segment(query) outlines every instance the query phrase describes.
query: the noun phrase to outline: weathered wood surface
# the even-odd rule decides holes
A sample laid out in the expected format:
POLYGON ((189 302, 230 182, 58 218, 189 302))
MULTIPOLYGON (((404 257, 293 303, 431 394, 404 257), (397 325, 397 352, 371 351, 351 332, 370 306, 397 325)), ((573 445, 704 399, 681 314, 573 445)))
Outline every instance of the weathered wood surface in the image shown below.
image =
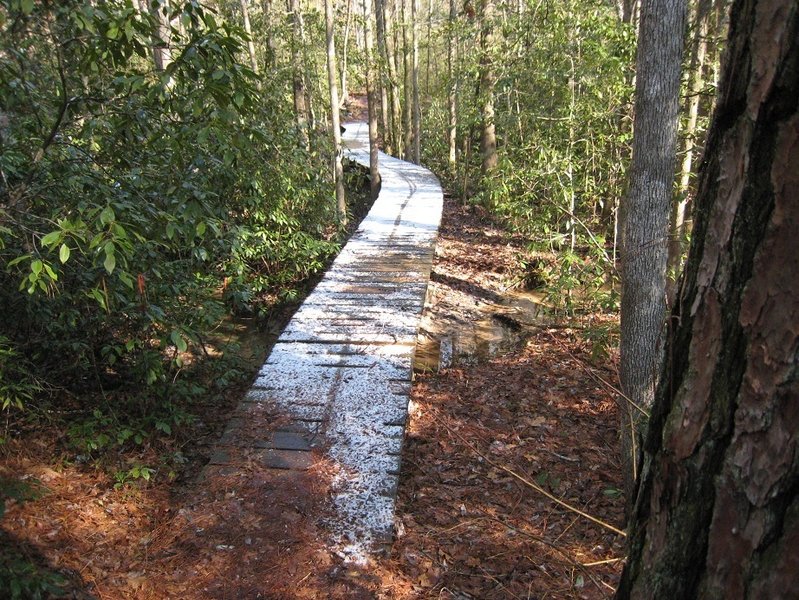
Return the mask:
MULTIPOLYGON (((311 467, 318 458, 329 461, 336 472, 332 515, 327 524, 338 550, 354 560, 360 560, 392 537, 396 493, 418 328, 432 263, 443 198, 437 178, 427 169, 380 153, 381 191, 371 210, 318 285, 300 307, 280 337, 245 399, 255 410, 288 418, 288 423, 262 443, 265 463, 275 468, 303 469, 311 467)), ((348 123, 343 138, 348 158, 369 167, 367 124, 348 123)))

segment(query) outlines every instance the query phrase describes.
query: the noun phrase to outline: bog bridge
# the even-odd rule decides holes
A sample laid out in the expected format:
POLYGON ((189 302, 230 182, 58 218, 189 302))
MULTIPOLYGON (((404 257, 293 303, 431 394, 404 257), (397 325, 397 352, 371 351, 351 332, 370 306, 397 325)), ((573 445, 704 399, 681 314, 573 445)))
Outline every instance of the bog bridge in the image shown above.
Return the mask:
MULTIPOLYGON (((332 508, 325 524, 338 551, 357 561, 392 538, 395 501, 411 383, 417 334, 433 260, 444 195, 436 178, 428 169, 380 153, 381 191, 372 208, 314 290, 301 305, 277 341, 241 407, 240 414, 269 414, 279 417, 277 428, 255 443, 265 465, 277 469, 308 469, 321 459, 329 462, 334 472, 332 508)), ((360 165, 369 166, 368 133, 366 123, 347 123, 343 137, 346 155, 360 165)), ((224 464, 224 452, 217 454, 216 464, 224 464)))

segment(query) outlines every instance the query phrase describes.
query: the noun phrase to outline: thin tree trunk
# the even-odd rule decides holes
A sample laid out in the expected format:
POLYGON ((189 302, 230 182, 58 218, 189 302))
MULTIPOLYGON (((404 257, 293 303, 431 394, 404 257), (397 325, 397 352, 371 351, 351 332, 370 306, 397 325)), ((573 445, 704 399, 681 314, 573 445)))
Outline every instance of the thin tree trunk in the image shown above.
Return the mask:
POLYGON ((333 6, 333 0, 325 0, 325 7, 327 59, 331 122, 331 132, 334 148, 334 157, 333 161, 337 211, 339 224, 345 225, 347 221, 345 192, 344 185, 339 111, 340 107, 337 85, 338 81, 336 53, 334 39, 334 30, 335 24, 333 6))
MULTIPOLYGON (((622 214, 622 291, 620 353, 620 378, 622 391, 628 399, 647 411, 652 405, 662 349, 661 344, 666 301, 665 294, 668 226, 674 176, 679 105, 680 79, 685 18, 685 0, 643 0, 641 11, 642 16, 637 57, 633 154, 630 175, 630 188, 622 214)), ((628 501, 633 501, 634 483, 638 474, 639 438, 645 422, 638 410, 629 402, 620 399, 622 420, 621 431, 625 485, 628 501)))
POLYGON ((686 216, 691 198, 690 185, 693 167, 700 99, 700 94, 704 84, 703 75, 707 46, 708 19, 710 7, 710 0, 700 0, 696 7, 694 22, 694 30, 689 67, 689 87, 684 109, 687 117, 683 138, 683 155, 677 199, 673 202, 670 223, 670 235, 667 266, 668 280, 667 296, 670 306, 674 301, 682 257, 686 248, 688 232, 686 222, 686 216))
POLYGON ((171 54, 169 46, 169 29, 167 16, 164 14, 164 10, 168 10, 168 2, 164 0, 157 2, 152 2, 148 0, 139 0, 140 10, 149 12, 156 23, 156 34, 158 38, 153 44, 151 48, 154 66, 157 72, 163 72, 171 62, 171 54))
POLYGON ((639 0, 618 0, 617 5, 619 18, 623 23, 633 24, 639 11, 639 0))
POLYGON ((428 8, 427 31, 426 56, 425 79, 425 94, 426 98, 430 98, 431 94, 430 86, 430 82, 432 37, 433 5, 433 0, 428 0, 428 8))
POLYGON ((274 68, 277 62, 277 56, 278 50, 276 41, 272 29, 272 0, 263 0, 262 5, 263 19, 262 32, 264 36, 267 50, 265 61, 265 71, 274 68))
MULTIPOLYGON (((568 184, 568 188, 566 192, 569 209, 569 214, 567 222, 567 232, 570 242, 570 248, 572 252, 576 249, 576 225, 575 221, 576 211, 576 198, 574 180, 574 163, 575 129, 576 83, 575 62, 573 56, 569 56, 570 65, 569 78, 570 101, 569 106, 569 135, 567 153, 566 177, 568 184)), ((572 291, 568 289, 568 294, 572 291)))
POLYGON ((413 148, 412 159, 414 163, 420 164, 421 124, 421 112, 419 86, 419 43, 418 20, 419 0, 411 0, 411 6, 412 63, 412 125, 413 131, 412 135, 413 143, 413 148))
POLYGON ((754 600, 795 597, 799 584, 799 527, 798 462, 799 332, 799 154, 799 8, 794 0, 737 0, 732 8, 730 34, 717 105, 698 177, 694 231, 679 298, 673 309, 666 359, 646 440, 644 465, 637 503, 630 522, 628 557, 616 598, 694 598, 754 600))
POLYGON ((368 112, 368 130, 370 150, 370 190, 372 199, 376 199, 380 189, 381 181, 378 162, 378 137, 377 116, 376 71, 374 63, 374 45, 372 29, 372 0, 363 0, 364 28, 364 43, 366 63, 366 81, 368 112))
POLYGON ((292 81, 295 118, 301 142, 306 149, 310 149, 308 125, 308 111, 306 102, 307 92, 305 84, 305 72, 302 47, 305 38, 304 31, 304 23, 299 0, 287 0, 287 8, 291 16, 294 35, 294 39, 292 43, 292 81))
POLYGON ((493 61, 493 36, 494 0, 482 0, 480 48, 480 84, 481 114, 482 121, 480 141, 480 149, 482 160, 482 171, 485 176, 494 169, 498 163, 495 121, 494 98, 494 90, 496 83, 493 61))
POLYGON ((243 24, 244 30, 247 35, 247 45, 249 58, 251 67, 254 72, 258 71, 255 46, 253 38, 248 2, 248 0, 240 0, 240 4, 242 12, 243 24))
POLYGON ((378 94, 380 98, 380 108, 379 115, 380 119, 379 128, 381 132, 384 150, 387 154, 393 154, 393 147, 390 142, 391 118, 388 95, 385 83, 385 77, 381 77, 381 70, 378 66, 376 75, 377 79, 376 84, 378 87, 378 94))
POLYGON ((404 95, 403 112, 404 152, 404 158, 409 161, 413 161, 412 109, 411 95, 412 85, 412 80, 411 67, 409 63, 409 59, 408 22, 407 18, 406 3, 410 0, 399 0, 401 8, 404 79, 404 84, 403 91, 404 95))
POLYGON ((348 60, 349 38, 351 29, 352 13, 352 4, 354 0, 345 0, 347 3, 347 8, 342 48, 341 83, 341 95, 340 99, 341 107, 344 107, 349 100, 348 77, 348 60))
POLYGON ((448 103, 449 115, 448 142, 449 149, 448 156, 448 164, 451 175, 455 177, 457 156, 456 152, 457 142, 457 106, 458 80, 456 76, 457 46, 457 0, 450 0, 449 5, 448 53, 447 60, 449 83, 448 103))
POLYGON ((376 0, 376 19, 377 41, 380 54, 384 58, 387 75, 386 87, 389 97, 391 130, 385 133, 391 148, 389 153, 401 155, 402 149, 402 124, 400 95, 395 54, 390 41, 389 24, 384 0, 376 0))
MULTIPOLYGON (((314 98, 314 86, 316 86, 317 98, 324 98, 323 87, 323 78, 316 75, 321 71, 317 60, 317 53, 313 51, 312 45, 307 43, 305 29, 303 26, 302 33, 301 46, 302 52, 305 101, 308 118, 308 127, 309 133, 315 130, 317 126, 316 105, 314 98)), ((303 5, 302 0, 298 0, 299 14, 302 16, 303 5)))

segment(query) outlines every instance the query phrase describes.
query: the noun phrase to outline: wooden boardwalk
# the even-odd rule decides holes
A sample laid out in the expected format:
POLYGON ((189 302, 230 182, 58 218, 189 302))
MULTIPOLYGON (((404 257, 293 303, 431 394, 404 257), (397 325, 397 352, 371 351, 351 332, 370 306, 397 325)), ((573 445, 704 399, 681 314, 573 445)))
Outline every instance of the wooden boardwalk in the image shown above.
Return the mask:
MULTIPOLYGON (((333 506, 326 525, 336 549, 351 560, 361 560, 392 537, 395 500, 419 323, 430 275, 443 198, 437 178, 427 169, 380 153, 381 191, 371 210, 322 279, 288 323, 246 397, 244 414, 269 414, 281 417, 281 427, 260 444, 265 463, 272 468, 307 469, 320 459, 328 462, 335 472, 333 506)), ((369 167, 367 127, 365 123, 348 123, 343 138, 348 158, 369 167)))

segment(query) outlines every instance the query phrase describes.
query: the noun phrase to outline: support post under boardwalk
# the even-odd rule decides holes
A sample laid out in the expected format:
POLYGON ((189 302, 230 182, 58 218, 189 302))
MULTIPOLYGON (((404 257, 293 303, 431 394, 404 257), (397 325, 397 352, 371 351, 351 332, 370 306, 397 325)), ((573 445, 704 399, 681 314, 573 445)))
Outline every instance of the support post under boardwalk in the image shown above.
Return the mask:
MULTIPOLYGON (((395 500, 408 405, 417 334, 432 264, 444 197, 439 182, 428 169, 380 153, 381 190, 371 210, 322 279, 290 321, 271 352, 245 402, 285 418, 287 423, 267 444, 265 461, 276 468, 309 468, 317 455, 329 462, 335 474, 332 514, 327 524, 337 549, 351 560, 360 561, 392 539, 395 500)), ((368 129, 366 123, 348 123, 342 137, 349 159, 369 167, 368 129)))

